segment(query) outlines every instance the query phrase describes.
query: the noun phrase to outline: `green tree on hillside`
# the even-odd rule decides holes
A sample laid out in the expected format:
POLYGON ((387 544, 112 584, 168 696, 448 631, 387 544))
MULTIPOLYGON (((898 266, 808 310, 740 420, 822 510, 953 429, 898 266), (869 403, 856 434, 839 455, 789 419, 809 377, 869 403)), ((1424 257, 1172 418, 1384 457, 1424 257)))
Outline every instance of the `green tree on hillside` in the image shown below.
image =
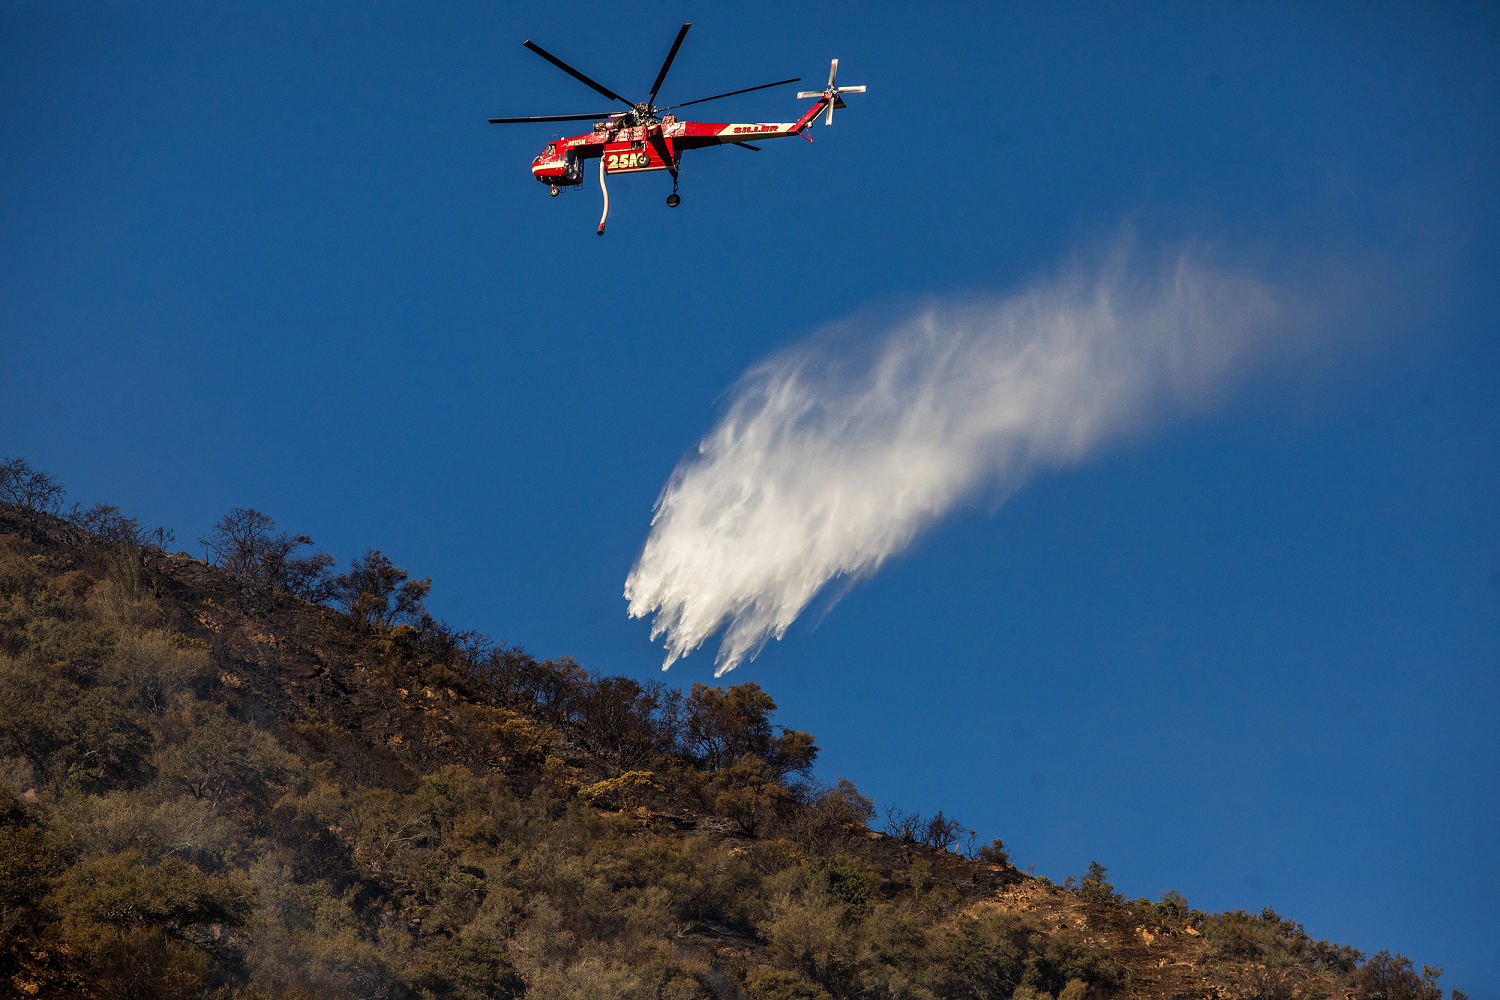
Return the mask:
POLYGON ((748 754, 765 762, 775 780, 810 771, 818 750, 810 734, 802 731, 785 730, 778 736, 772 734, 771 715, 778 706, 756 683, 751 683, 723 688, 695 683, 686 702, 682 727, 682 744, 694 761, 711 771, 721 771, 748 754))
POLYGON ((232 930, 248 921, 254 902, 254 887, 236 875, 208 875, 189 864, 170 858, 149 865, 134 851, 82 861, 57 878, 50 897, 59 918, 51 937, 79 958, 96 997, 126 1000, 149 997, 162 999, 200 997, 219 969, 235 966, 239 958, 232 930))
POLYGON ((373 625, 388 627, 398 624, 410 624, 419 627, 428 623, 424 600, 431 588, 430 578, 410 579, 407 571, 397 566, 378 549, 370 549, 359 559, 353 561, 348 572, 338 576, 333 582, 333 595, 351 615, 373 625))

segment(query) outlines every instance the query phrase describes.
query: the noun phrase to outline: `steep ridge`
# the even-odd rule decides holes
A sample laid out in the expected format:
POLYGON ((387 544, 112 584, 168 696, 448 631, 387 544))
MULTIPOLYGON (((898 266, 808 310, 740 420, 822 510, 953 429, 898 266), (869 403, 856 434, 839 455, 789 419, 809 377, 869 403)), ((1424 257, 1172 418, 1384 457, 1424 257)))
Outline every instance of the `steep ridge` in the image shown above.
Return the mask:
POLYGON ((1317 940, 1274 912, 1202 914, 1174 893, 1159 901, 1122 900, 1099 865, 1068 887, 1018 872, 999 843, 955 854, 962 830, 941 815, 927 819, 890 810, 889 833, 869 829, 875 807, 847 781, 828 787, 810 780, 817 749, 809 734, 774 725, 775 702, 754 683, 681 692, 591 674, 570 660, 540 661, 421 616, 390 626, 250 581, 187 555, 98 536, 48 515, 0 503, 0 983, 20 997, 373 997, 966 998, 1111 997, 1188 998, 1441 997, 1435 973, 1383 952, 1372 957, 1317 940))

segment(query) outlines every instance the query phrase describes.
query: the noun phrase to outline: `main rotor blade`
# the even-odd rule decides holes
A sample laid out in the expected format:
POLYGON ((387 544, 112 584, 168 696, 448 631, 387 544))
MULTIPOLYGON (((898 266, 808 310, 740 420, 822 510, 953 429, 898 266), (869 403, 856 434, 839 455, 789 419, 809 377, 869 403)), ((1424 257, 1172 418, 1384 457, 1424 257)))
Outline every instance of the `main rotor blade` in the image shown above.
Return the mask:
POLYGON ((632 102, 605 87, 548 52, 533 42, 527 39, 523 44, 529 49, 588 86, 607 97, 621 102, 629 106, 635 106, 632 102))
POLYGON ((517 117, 499 118, 489 118, 488 122, 493 124, 545 122, 596 120, 617 114, 612 112, 603 112, 605 113, 550 116, 517 117))
POLYGON ((779 86, 790 83, 799 82, 801 78, 792 78, 774 82, 690 101, 659 110, 666 111, 720 99, 762 89, 779 86))
POLYGON ((673 43, 669 52, 664 61, 652 87, 647 103, 653 105, 658 92, 674 60, 679 48, 691 26, 691 22, 683 24, 673 43))

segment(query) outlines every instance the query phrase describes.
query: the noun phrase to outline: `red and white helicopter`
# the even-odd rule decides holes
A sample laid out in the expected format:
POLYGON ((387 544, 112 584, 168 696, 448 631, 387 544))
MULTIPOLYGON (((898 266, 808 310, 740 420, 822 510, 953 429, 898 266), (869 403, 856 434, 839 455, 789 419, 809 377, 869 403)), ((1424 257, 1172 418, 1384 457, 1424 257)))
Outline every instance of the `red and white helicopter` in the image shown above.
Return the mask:
POLYGON ((816 103, 793 123, 716 123, 681 121, 667 111, 799 81, 793 78, 657 108, 655 99, 692 23, 683 23, 644 102, 633 102, 605 87, 529 40, 523 45, 599 93, 629 107, 623 112, 487 119, 492 124, 595 120, 592 132, 549 142, 532 163, 532 174, 556 196, 561 186, 582 184, 584 160, 599 158, 599 179, 605 205, 597 232, 603 236, 609 207, 605 173, 640 173, 666 169, 673 179, 673 191, 666 200, 670 208, 681 203, 677 193, 678 171, 683 151, 711 146, 734 145, 759 151, 749 142, 798 135, 811 141, 804 133, 826 109, 825 124, 831 125, 834 110, 846 107, 841 95, 866 92, 866 86, 837 87, 838 59, 832 60, 826 89, 797 93, 798 99, 817 98, 816 103))

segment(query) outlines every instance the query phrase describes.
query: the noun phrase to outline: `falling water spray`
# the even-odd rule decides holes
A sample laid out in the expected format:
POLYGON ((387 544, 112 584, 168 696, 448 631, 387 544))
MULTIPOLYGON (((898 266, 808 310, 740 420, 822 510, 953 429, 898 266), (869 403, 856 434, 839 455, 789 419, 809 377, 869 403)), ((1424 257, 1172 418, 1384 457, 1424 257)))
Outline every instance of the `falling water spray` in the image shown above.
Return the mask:
POLYGON ((1212 401, 1226 383, 1264 353, 1285 313, 1271 287, 1250 274, 1210 264, 1184 252, 1157 266, 1140 266, 1121 250, 1100 265, 1075 268, 1010 295, 917 308, 893 322, 851 323, 822 332, 750 369, 733 388, 723 418, 673 472, 656 505, 648 539, 624 586, 631 617, 653 616, 651 636, 665 642, 665 669, 722 630, 716 677, 753 658, 770 638, 781 638, 810 602, 833 581, 866 578, 960 502, 1013 492, 1039 469, 1076 463, 1106 443, 1212 401))

